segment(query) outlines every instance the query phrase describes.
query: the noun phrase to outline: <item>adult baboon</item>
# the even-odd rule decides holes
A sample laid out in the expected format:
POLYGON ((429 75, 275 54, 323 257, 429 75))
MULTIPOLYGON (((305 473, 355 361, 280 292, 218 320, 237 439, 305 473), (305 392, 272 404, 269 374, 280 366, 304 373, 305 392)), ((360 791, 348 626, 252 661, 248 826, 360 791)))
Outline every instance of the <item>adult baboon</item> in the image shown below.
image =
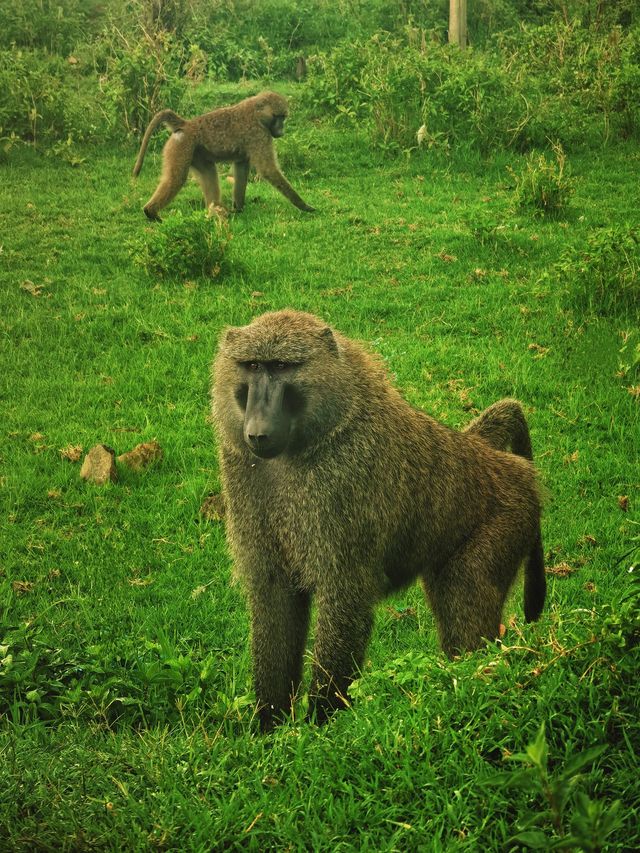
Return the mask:
POLYGON ((454 431, 406 403, 388 379, 378 360, 310 314, 287 310, 262 315, 247 326, 225 330, 214 365, 213 410, 219 441, 229 544, 249 601, 255 688, 264 730, 289 708, 300 684, 312 593, 316 598, 318 614, 310 695, 312 713, 320 721, 343 704, 342 697, 363 659, 372 628, 374 604, 387 593, 420 578, 434 613, 442 648, 450 656, 498 636, 502 607, 520 563, 526 559, 525 614, 528 621, 538 619, 545 599, 545 583, 541 544, 539 494, 532 462, 497 448, 529 437, 521 407, 514 401, 498 402, 464 432, 454 431))
POLYGON ((133 172, 134 177, 139 174, 151 135, 162 122, 173 131, 163 149, 163 163, 161 179, 156 191, 144 207, 148 219, 159 220, 159 212, 175 197, 186 181, 190 170, 200 184, 207 207, 220 204, 221 197, 216 162, 233 162, 234 172, 233 206, 237 212, 243 209, 250 165, 299 209, 310 212, 315 210, 303 201, 283 175, 278 164, 272 139, 283 136, 288 110, 286 98, 272 92, 264 92, 231 106, 221 108, 189 120, 185 119, 168 109, 158 112, 147 126, 133 172))

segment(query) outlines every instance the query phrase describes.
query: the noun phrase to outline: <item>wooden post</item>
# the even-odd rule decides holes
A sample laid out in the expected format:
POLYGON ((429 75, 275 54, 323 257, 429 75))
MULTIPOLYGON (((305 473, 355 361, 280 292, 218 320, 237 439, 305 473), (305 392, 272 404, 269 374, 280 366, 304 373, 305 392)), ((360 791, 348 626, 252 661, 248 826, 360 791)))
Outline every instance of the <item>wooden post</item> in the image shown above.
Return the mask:
POLYGON ((459 0, 450 0, 449 26, 448 31, 448 38, 449 44, 459 44, 459 0))
POLYGON ((459 44, 461 48, 465 48, 468 44, 467 23, 467 0, 460 0, 459 25, 459 44))
POLYGON ((467 45, 467 0, 450 0, 450 9, 448 39, 449 43, 458 45, 461 49, 467 45))

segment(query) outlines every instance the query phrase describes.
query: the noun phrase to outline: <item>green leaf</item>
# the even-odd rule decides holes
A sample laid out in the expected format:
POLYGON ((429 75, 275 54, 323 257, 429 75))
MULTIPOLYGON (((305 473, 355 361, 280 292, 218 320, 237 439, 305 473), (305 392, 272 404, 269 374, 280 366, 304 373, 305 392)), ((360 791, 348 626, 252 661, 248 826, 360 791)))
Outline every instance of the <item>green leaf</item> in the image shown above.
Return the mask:
POLYGON ((608 748, 606 744, 602 744, 591 747, 570 759, 565 765, 562 771, 560 778, 565 779, 569 778, 577 774, 586 766, 594 762, 608 748))
POLYGON ((548 755, 548 751, 545 733, 545 725, 543 721, 541 725, 535 740, 526 747, 526 753, 534 764, 541 769, 546 769, 548 755))
POLYGON ((510 839, 510 843, 518 842, 532 849, 544 850, 548 850, 549 848, 550 841, 547 835, 541 830, 526 830, 514 836, 510 839))

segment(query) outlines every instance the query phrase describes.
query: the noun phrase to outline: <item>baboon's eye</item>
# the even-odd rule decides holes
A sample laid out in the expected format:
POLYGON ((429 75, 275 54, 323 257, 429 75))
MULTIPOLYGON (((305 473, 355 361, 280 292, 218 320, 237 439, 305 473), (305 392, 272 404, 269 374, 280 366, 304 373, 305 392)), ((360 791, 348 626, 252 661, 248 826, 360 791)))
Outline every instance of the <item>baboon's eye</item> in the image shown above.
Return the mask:
POLYGON ((277 361, 272 363, 272 369, 277 372, 286 370, 286 369, 291 366, 287 363, 282 361, 277 361))
POLYGON ((260 366, 260 362, 252 361, 250 362, 245 363, 245 367, 249 370, 251 371, 255 371, 259 370, 260 366))

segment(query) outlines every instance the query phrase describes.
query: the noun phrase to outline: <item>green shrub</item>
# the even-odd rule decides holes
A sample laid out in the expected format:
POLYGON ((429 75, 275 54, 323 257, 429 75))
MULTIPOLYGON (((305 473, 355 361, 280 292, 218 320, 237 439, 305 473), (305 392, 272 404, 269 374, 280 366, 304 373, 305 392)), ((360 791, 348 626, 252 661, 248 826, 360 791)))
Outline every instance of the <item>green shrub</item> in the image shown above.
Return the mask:
POLYGON ((518 174, 512 168, 508 168, 515 181, 514 200, 516 207, 531 211, 537 214, 549 216, 558 216, 565 212, 573 189, 573 181, 570 176, 565 154, 561 146, 557 144, 552 147, 556 159, 550 161, 544 153, 531 152, 526 158, 524 169, 518 174))
POLYGON ((524 26, 515 31, 498 34, 483 52, 470 48, 463 51, 441 43, 438 33, 407 25, 403 34, 378 33, 367 40, 345 40, 330 51, 310 58, 307 97, 313 106, 334 113, 337 118, 365 124, 376 147, 409 150, 415 147, 416 133, 420 128, 422 144, 452 148, 474 148, 483 153, 503 147, 524 150, 545 145, 550 137, 565 145, 604 142, 615 136, 633 136, 640 128, 640 28, 600 30, 583 27, 579 21, 554 20, 542 26, 524 26))
POLYGON ((358 123, 365 121, 375 147, 410 150, 419 142, 448 147, 475 148, 486 151, 512 144, 517 135, 523 106, 514 92, 511 77, 492 56, 470 50, 464 51, 428 40, 423 31, 408 27, 404 41, 381 33, 364 42, 340 44, 329 54, 322 54, 311 59, 308 98, 314 106, 334 111, 340 116, 358 123))
POLYGON ((626 35, 620 46, 619 55, 613 62, 610 70, 612 75, 611 92, 611 120, 622 137, 630 137, 640 135, 640 27, 636 27, 626 35))
POLYGON ((526 146, 541 147, 548 138, 559 140, 565 146, 606 141, 613 136, 630 136, 638 131, 640 83, 640 30, 638 26, 625 30, 617 26, 602 27, 601 21, 589 27, 582 24, 578 16, 567 19, 555 18, 539 26, 527 26, 495 35, 495 44, 500 56, 510 69, 514 87, 526 106, 521 134, 526 146))
POLYGON ((128 132, 142 132, 146 126, 150 117, 162 108, 177 105, 186 87, 186 82, 180 75, 182 53, 170 33, 152 35, 144 32, 135 38, 125 36, 115 27, 104 36, 110 52, 106 65, 106 70, 101 79, 101 90, 103 99, 108 106, 114 123, 119 123, 122 129, 128 132))
POLYGON ((64 55, 71 51, 86 30, 87 24, 97 5, 96 1, 78 0, 20 0, 20 2, 5 2, 0 5, 0 46, 7 47, 14 45, 27 48, 41 48, 64 55))
POLYGON ((564 255, 552 270, 552 278, 560 282, 571 306, 580 309, 587 309, 596 314, 605 315, 614 314, 628 310, 635 312, 640 301, 640 227, 616 226, 598 229, 590 234, 584 247, 571 250, 564 255))
POLYGON ((0 136, 14 135, 25 141, 49 146, 56 141, 85 142, 110 136, 115 125, 93 80, 83 75, 80 69, 57 56, 48 54, 38 49, 0 51, 0 136))
POLYGON ((220 275, 224 256, 230 239, 230 233, 226 221, 215 216, 210 217, 204 209, 183 214, 179 209, 167 215, 163 221, 146 230, 145 234, 133 245, 133 256, 135 263, 144 269, 149 276, 182 279, 197 277, 209 277, 214 278, 220 275))

